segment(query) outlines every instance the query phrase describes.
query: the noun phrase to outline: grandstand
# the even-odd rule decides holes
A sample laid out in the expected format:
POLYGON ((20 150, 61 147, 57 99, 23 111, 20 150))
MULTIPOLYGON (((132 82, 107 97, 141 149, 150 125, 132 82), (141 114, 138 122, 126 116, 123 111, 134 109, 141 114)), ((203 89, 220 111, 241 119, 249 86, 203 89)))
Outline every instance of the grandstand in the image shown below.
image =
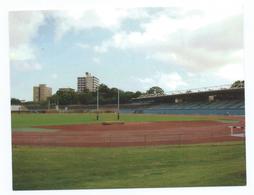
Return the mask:
MULTIPOLYGON (((209 87, 204 88, 174 91, 166 94, 142 94, 139 98, 134 98, 128 103, 122 104, 120 96, 120 113, 160 114, 194 114, 217 115, 245 115, 244 90, 244 86, 240 86, 232 87, 232 85, 225 85, 221 86, 209 87)), ((27 110, 21 112, 77 112, 81 113, 86 112, 97 112, 96 104, 86 104, 64 105, 58 105, 58 109, 55 108, 55 105, 50 105, 50 107, 47 105, 32 104, 27 106, 26 104, 27 110)), ((101 104, 100 107, 100 112, 117 112, 117 104, 101 104)))
POLYGON ((142 96, 134 99, 131 101, 137 105, 136 109, 130 108, 125 108, 121 109, 121 113, 134 113, 157 114, 199 114, 222 115, 244 115, 245 111, 244 96, 244 86, 236 87, 232 87, 228 85, 226 86, 219 86, 215 87, 198 89, 183 91, 177 91, 170 94, 162 95, 154 95, 142 96))

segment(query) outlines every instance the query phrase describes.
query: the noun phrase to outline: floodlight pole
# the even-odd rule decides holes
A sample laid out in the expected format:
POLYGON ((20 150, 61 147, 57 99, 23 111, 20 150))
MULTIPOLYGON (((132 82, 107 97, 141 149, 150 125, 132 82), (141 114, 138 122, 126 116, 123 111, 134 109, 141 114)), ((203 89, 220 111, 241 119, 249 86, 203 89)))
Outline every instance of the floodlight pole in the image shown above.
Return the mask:
POLYGON ((118 109, 117 118, 119 121, 120 117, 120 103, 119 98, 120 100, 119 95, 119 87, 118 89, 118 109))
POLYGON ((59 113, 59 98, 57 94, 57 110, 59 113))
POLYGON ((57 94, 57 101, 56 103, 59 107, 59 99, 57 94))
POLYGON ((97 87, 97 112, 96 119, 99 120, 99 87, 97 87))
POLYGON ((50 99, 48 99, 48 110, 50 110, 50 99))

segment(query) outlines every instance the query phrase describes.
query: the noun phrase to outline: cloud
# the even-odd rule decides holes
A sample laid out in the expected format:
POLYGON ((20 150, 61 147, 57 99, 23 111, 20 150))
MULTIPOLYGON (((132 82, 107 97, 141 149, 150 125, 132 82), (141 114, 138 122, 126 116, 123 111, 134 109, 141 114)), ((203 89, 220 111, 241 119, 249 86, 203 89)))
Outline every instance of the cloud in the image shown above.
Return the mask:
POLYGON ((135 31, 129 32, 123 31, 119 31, 114 34, 111 39, 103 41, 101 44, 94 47, 94 51, 100 53, 107 52, 112 48, 124 50, 130 50, 144 54, 146 58, 156 60, 159 62, 178 65, 193 73, 198 72, 217 71, 221 68, 230 64, 235 63, 238 63, 240 67, 242 63, 242 56, 238 54, 243 48, 243 17, 241 13, 238 9, 228 10, 230 11, 219 9, 217 14, 213 8, 211 11, 203 10, 186 10, 176 9, 176 10, 173 16, 163 11, 158 14, 150 20, 141 24, 143 31, 135 31))
POLYGON ((10 60, 15 61, 20 61, 18 60, 23 61, 28 60, 35 59, 35 53, 34 49, 30 46, 26 44, 23 44, 13 48, 10 51, 10 60))
POLYGON ((194 47, 201 48, 205 48, 209 50, 216 51, 222 51, 229 50, 242 49, 243 47, 243 16, 241 15, 237 15, 225 19, 219 22, 213 23, 205 26, 193 32, 189 38, 190 40, 190 45, 194 47))
POLYGON ((216 74, 218 76, 222 78, 232 82, 238 80, 244 80, 244 71, 243 67, 238 64, 227 64, 227 65, 220 68, 216 74))
POLYGON ((95 27, 106 28, 112 30, 119 28, 122 20, 127 16, 128 16, 127 11, 126 9, 120 9, 99 8, 95 9, 79 10, 68 11, 64 11, 48 12, 48 15, 54 19, 55 23, 55 36, 56 40, 60 40, 67 32, 72 31, 82 31, 80 30, 95 28, 95 27))
POLYGON ((22 71, 42 70, 42 65, 37 62, 37 57, 36 48, 33 44, 32 41, 37 35, 40 26, 44 24, 45 17, 43 13, 38 11, 17 11, 9 13, 9 18, 10 52, 10 62, 17 70, 22 71))
POLYGON ((201 17, 199 13, 194 17, 192 12, 191 17, 181 14, 182 10, 180 9, 170 9, 171 13, 174 12, 173 16, 163 10, 159 14, 155 14, 155 16, 150 18, 151 19, 146 22, 139 24, 143 30, 142 32, 135 31, 129 32, 121 31, 115 33, 111 39, 103 42, 100 46, 103 48, 109 47, 113 47, 123 49, 144 49, 144 48, 155 51, 159 48, 164 48, 167 46, 172 34, 177 32, 182 29, 187 30, 194 30, 201 26, 202 26, 201 17))
POLYGON ((164 89, 166 92, 178 89, 180 87, 184 87, 189 85, 183 80, 183 78, 176 72, 174 72, 169 74, 160 72, 156 72, 153 76, 145 78, 136 78, 137 82, 138 82, 142 85, 143 89, 147 90, 151 87, 154 86, 158 86, 164 89))
POLYGON ((232 6, 226 10, 223 8, 205 6, 207 7, 198 7, 195 9, 183 7, 159 8, 110 9, 106 8, 66 11, 56 11, 36 12, 32 11, 20 12, 10 12, 9 18, 10 24, 10 58, 12 63, 23 64, 32 64, 31 61, 37 64, 37 48, 32 42, 37 35, 40 27, 45 24, 45 19, 49 17, 52 19, 54 25, 55 39, 60 40, 67 32, 78 32, 86 29, 97 28, 103 28, 113 32, 113 36, 97 45, 89 45, 85 43, 79 43, 75 45, 85 49, 92 49, 98 53, 104 53, 109 52, 111 48, 126 50, 130 50, 144 55, 149 60, 153 60, 167 64, 175 64, 182 67, 191 73, 213 71, 222 71, 223 67, 227 67, 233 64, 238 64, 240 68, 242 61, 242 55, 239 55, 243 47, 243 17, 241 14, 241 9, 236 6, 232 6), (130 29, 126 32, 122 26, 128 18, 139 22, 139 30, 130 29))
POLYGON ((192 78, 195 77, 195 76, 196 75, 191 72, 187 72, 187 74, 186 72, 187 76, 192 78))
POLYGON ((167 50, 158 52, 154 57, 163 60, 173 60, 177 63, 191 70, 198 71, 205 71, 210 70, 217 69, 228 64, 237 63, 242 64, 242 56, 238 54, 240 53, 243 47, 243 40, 242 15, 231 17, 217 23, 210 24, 191 32, 184 32, 176 34, 173 34, 169 45, 167 50))
POLYGON ((11 61, 12 65, 12 67, 13 65, 15 69, 21 72, 37 71, 43 70, 42 69, 43 66, 37 62, 35 61, 26 60, 24 61, 11 61))
POLYGON ((10 47, 13 48, 17 48, 24 44, 26 44, 30 43, 32 39, 36 37, 39 28, 44 22, 45 17, 43 13, 38 11, 12 11, 14 12, 9 12, 9 27, 10 43, 10 47))

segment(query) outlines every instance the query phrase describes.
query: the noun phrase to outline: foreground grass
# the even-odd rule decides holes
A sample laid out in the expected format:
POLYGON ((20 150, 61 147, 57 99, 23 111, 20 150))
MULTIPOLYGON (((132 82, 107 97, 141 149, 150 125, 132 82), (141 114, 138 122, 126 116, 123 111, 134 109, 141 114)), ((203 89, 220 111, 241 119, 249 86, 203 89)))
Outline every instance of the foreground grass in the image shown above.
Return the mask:
MULTIPOLYGON (((12 114, 12 128, 18 128, 29 127, 41 125, 57 125, 72 124, 93 123, 110 120, 108 121, 116 120, 117 117, 116 114, 100 114, 100 119, 98 122, 96 119, 96 115, 93 113, 78 113, 68 114, 61 113, 57 114, 12 114)), ((195 116, 191 115, 187 116, 169 115, 154 115, 134 114, 121 114, 121 120, 125 122, 142 122, 165 121, 189 121, 212 120, 227 120, 222 117, 195 116)))
POLYGON ((34 189, 69 189, 92 188, 114 188, 143 187, 168 187, 191 186, 221 186, 242 185, 246 185, 245 170, 245 148, 243 142, 196 145, 188 145, 179 147, 171 146, 143 147, 103 148, 78 148, 50 147, 46 148, 34 147, 19 147, 13 148, 13 185, 15 190, 34 189))

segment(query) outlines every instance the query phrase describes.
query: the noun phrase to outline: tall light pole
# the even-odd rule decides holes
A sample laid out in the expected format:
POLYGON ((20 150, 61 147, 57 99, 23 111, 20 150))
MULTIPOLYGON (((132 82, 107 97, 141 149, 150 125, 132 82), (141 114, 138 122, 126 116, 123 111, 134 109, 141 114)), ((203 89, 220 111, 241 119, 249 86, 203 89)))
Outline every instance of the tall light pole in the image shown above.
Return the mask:
POLYGON ((59 98, 57 94, 56 98, 57 96, 56 108, 58 112, 59 110, 59 98))
POLYGON ((99 86, 97 86, 97 112, 96 119, 99 120, 99 86))
POLYGON ((120 100, 119 91, 119 87, 118 89, 118 109, 117 118, 119 121, 120 117, 120 100))
POLYGON ((48 99, 48 110, 50 110, 50 99, 48 99))

